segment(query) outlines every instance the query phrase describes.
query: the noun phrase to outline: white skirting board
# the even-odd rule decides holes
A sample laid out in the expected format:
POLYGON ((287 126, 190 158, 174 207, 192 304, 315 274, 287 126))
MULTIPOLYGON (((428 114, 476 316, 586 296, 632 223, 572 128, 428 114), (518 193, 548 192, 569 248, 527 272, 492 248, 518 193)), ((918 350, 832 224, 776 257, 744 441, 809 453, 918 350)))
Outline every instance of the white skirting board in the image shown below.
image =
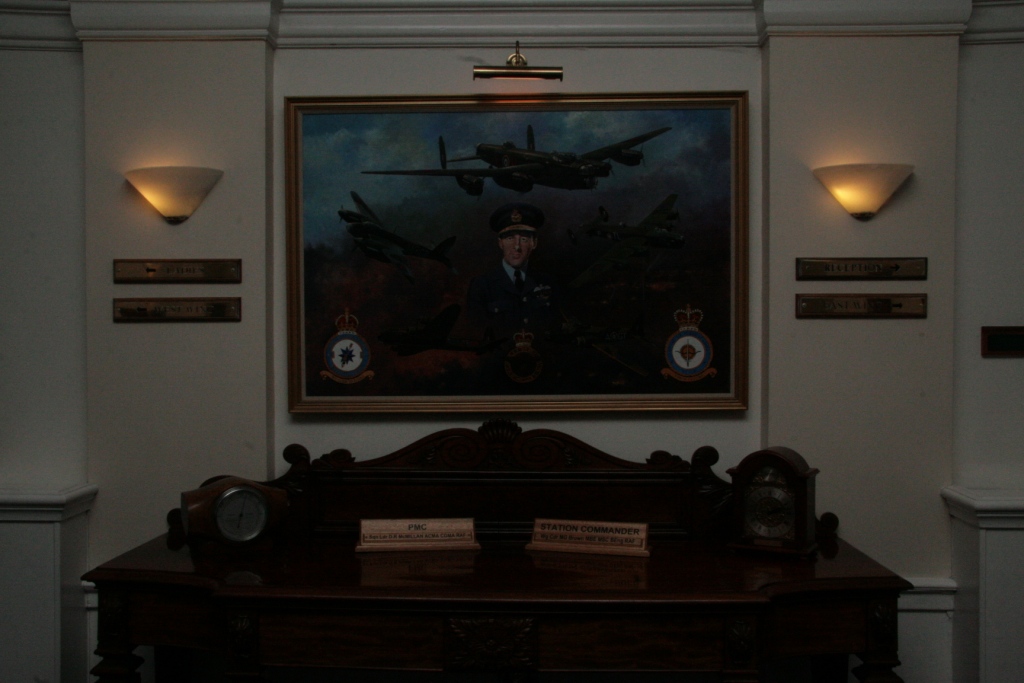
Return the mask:
POLYGON ((899 644, 899 657, 903 665, 894 670, 907 683, 953 683, 952 664, 952 644, 955 598, 957 586, 954 580, 946 578, 907 578, 915 587, 901 596, 898 602, 899 644))

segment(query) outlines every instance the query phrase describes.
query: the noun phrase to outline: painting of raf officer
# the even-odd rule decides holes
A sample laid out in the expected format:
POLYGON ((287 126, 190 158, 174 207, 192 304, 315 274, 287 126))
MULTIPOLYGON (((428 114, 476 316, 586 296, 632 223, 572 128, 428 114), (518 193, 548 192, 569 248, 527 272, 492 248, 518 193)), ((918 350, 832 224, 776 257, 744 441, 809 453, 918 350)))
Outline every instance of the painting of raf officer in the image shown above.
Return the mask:
POLYGON ((500 265, 472 279, 467 294, 467 312, 473 322, 500 338, 509 338, 517 332, 525 330, 539 337, 541 333, 553 329, 559 322, 559 289, 555 278, 530 267, 530 257, 538 248, 539 232, 545 221, 544 213, 532 204, 512 203, 499 208, 490 216, 489 227, 496 235, 502 258, 500 265))

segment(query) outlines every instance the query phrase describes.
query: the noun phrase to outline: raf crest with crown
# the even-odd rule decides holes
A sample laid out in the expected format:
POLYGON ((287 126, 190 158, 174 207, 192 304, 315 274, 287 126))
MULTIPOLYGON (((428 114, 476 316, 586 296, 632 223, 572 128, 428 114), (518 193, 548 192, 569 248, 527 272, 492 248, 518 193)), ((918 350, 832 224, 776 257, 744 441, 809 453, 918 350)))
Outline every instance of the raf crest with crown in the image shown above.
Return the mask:
POLYGON ((700 309, 692 309, 688 303, 686 308, 678 310, 673 314, 679 330, 666 341, 665 356, 668 367, 662 369, 663 376, 686 382, 696 381, 706 377, 714 377, 718 371, 711 366, 713 355, 713 347, 709 338, 698 329, 704 315, 700 309))
POLYGON ((324 351, 324 361, 328 370, 321 371, 320 376, 324 379, 329 379, 342 384, 349 384, 372 378, 375 373, 367 369, 370 362, 370 352, 368 344, 356 331, 359 324, 359 320, 346 309, 344 313, 334 321, 338 332, 326 343, 324 351))

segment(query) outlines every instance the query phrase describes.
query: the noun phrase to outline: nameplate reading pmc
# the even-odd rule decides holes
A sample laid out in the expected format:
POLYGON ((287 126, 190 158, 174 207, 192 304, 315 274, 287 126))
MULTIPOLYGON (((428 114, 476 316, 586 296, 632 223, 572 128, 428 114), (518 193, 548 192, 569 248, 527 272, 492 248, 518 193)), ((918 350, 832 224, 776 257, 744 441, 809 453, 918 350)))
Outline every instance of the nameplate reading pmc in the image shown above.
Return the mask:
POLYGON ((543 550, 565 552, 618 555, 649 556, 647 545, 648 535, 648 525, 644 523, 627 523, 592 521, 537 519, 534 525, 532 541, 525 547, 529 550, 543 550))
POLYGON ((796 280, 927 280, 927 258, 796 258, 796 280))
POLYGON ((366 519, 360 521, 359 539, 355 552, 380 551, 443 550, 480 549, 479 544, 475 541, 474 520, 470 518, 442 518, 438 519, 366 519))
POLYGON ((113 322, 237 322, 241 320, 241 298, 234 298, 159 298, 151 299, 135 298, 113 299, 113 322))
POLYGON ((172 260, 167 259, 141 260, 117 259, 114 263, 113 279, 115 284, 146 283, 160 284, 165 283, 241 283, 242 263, 240 259, 172 260))
POLYGON ((923 294, 796 294, 796 318, 927 318, 927 295, 923 294))

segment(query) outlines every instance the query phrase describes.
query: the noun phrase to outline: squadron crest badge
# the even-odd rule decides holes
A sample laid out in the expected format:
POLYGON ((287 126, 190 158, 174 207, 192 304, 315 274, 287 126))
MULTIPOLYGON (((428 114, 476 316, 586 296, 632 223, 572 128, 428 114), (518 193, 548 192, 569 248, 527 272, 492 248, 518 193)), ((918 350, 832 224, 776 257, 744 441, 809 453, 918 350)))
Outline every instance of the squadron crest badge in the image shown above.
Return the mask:
POLYGON ((666 361, 669 366, 661 370, 663 376, 686 382, 696 381, 706 377, 714 377, 718 371, 711 366, 713 355, 713 347, 709 338, 698 329, 704 315, 700 309, 692 309, 688 303, 686 308, 675 311, 674 317, 678 325, 678 331, 667 340, 665 348, 666 361))
POLYGON ((525 330, 513 334, 514 346, 507 354, 504 363, 505 371, 509 378, 518 383, 530 383, 539 377, 543 369, 543 360, 541 354, 531 346, 535 335, 525 330))
POLYGON ((370 352, 368 344, 356 331, 359 324, 358 319, 346 308, 344 313, 334 321, 338 332, 326 343, 324 351, 324 359, 327 369, 320 373, 321 378, 344 384, 350 384, 373 378, 374 372, 367 369, 370 362, 370 352))

